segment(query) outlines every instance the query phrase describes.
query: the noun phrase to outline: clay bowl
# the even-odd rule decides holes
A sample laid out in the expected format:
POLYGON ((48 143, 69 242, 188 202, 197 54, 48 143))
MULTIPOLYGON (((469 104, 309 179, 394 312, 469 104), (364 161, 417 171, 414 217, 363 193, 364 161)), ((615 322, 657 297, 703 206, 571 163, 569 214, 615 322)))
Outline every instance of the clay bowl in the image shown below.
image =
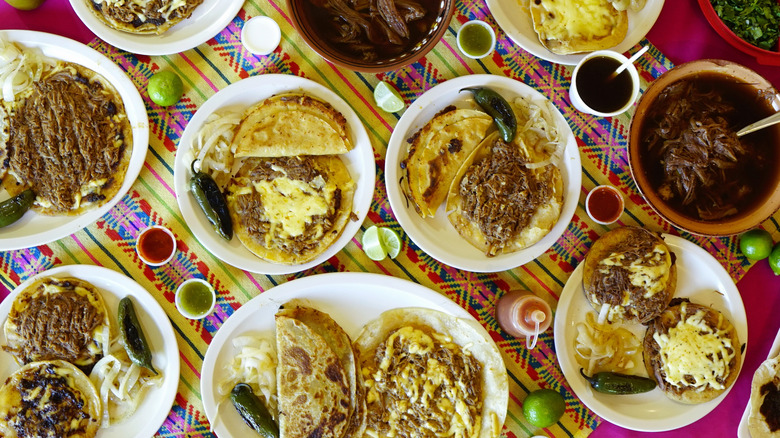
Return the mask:
MULTIPOLYGON (((287 6, 290 13, 293 25, 309 47, 329 62, 355 71, 366 72, 384 72, 394 70, 415 62, 430 51, 439 41, 447 30, 454 10, 455 0, 416 0, 426 11, 424 17, 408 23, 409 39, 402 39, 403 44, 389 44, 385 45, 369 44, 372 48, 365 52, 351 49, 350 45, 334 41, 340 34, 332 24, 330 11, 314 5, 327 3, 323 0, 287 0, 287 6), (368 52, 372 53, 373 59, 368 59, 362 55, 368 52)), ((345 4, 350 4, 349 0, 334 0, 334 3, 341 1, 345 4)), ((388 40, 385 38, 375 38, 375 40, 388 40)))
MULTIPOLYGON (((729 174, 718 187, 730 187, 735 182, 743 189, 724 191, 730 199, 722 204, 733 203, 735 207, 730 214, 716 218, 708 214, 700 214, 701 208, 693 209, 692 204, 703 205, 705 196, 693 197, 694 203, 686 206, 681 203, 682 195, 675 194, 670 197, 669 185, 663 186, 664 174, 661 154, 655 153, 660 143, 651 149, 651 135, 659 119, 675 112, 673 103, 680 100, 679 96, 673 100, 663 100, 673 84, 679 85, 679 81, 694 81, 698 85, 707 84, 714 95, 725 100, 739 102, 733 115, 729 116, 730 130, 735 131, 780 109, 780 99, 770 82, 746 67, 729 61, 708 59, 695 61, 680 65, 663 74, 650 85, 639 101, 630 126, 628 154, 630 170, 639 190, 654 211, 675 227, 694 234, 712 236, 725 236, 738 234, 758 226, 780 209, 780 124, 740 138, 740 143, 746 146, 749 155, 740 156, 738 163, 751 163, 745 169, 729 174)), ((715 193, 714 189, 707 190, 697 189, 693 193, 715 193)), ((687 166, 683 169, 691 169, 697 166, 687 166)), ((698 134, 692 138, 701 139, 698 134)), ((711 158, 710 163, 718 162, 711 158)))

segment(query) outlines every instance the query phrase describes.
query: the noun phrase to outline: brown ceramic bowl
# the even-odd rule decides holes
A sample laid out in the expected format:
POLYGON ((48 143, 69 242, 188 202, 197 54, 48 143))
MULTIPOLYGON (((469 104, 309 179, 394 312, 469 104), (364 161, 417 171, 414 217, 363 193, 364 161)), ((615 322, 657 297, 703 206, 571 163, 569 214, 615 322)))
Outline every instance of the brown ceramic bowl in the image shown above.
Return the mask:
MULTIPOLYGON (((352 70, 364 72, 382 72, 394 70, 414 62, 430 51, 439 41, 447 30, 454 10, 455 0, 416 0, 426 9, 423 17, 407 23, 409 37, 401 40, 404 44, 367 44, 368 49, 357 49, 357 44, 338 43, 334 40, 341 37, 339 31, 333 24, 331 11, 314 5, 328 3, 323 0, 287 0, 287 6, 292 18, 292 23, 303 39, 311 48, 329 62, 352 70)), ((383 36, 383 31, 372 25, 375 41, 387 41, 390 39, 383 36)), ((347 0, 329 0, 334 4, 339 3, 346 6, 352 3, 347 0)), ((361 25, 356 26, 361 40, 365 34, 361 25)), ((366 38, 363 43, 369 42, 366 38)))
MULTIPOLYGON (((630 128, 628 155, 631 173, 640 191, 654 211, 677 228, 699 235, 718 236, 735 235, 760 225, 780 208, 780 124, 742 137, 740 142, 748 152, 736 162, 751 164, 737 171, 732 171, 719 183, 708 190, 697 184, 693 194, 714 193, 721 187, 730 187, 721 194, 723 202, 715 205, 735 205, 734 209, 719 208, 711 211, 731 212, 718 218, 700 214, 701 208, 691 208, 695 203, 703 207, 706 196, 693 196, 694 201, 686 206, 682 204, 680 192, 664 187, 664 163, 659 154, 651 151, 652 134, 659 120, 677 112, 674 103, 691 100, 678 97, 663 102, 664 96, 673 84, 679 85, 681 81, 695 81, 697 86, 708 83, 713 94, 727 100, 739 101, 733 114, 728 116, 733 132, 780 109, 780 98, 770 82, 746 67, 729 61, 708 59, 695 61, 680 65, 663 74, 650 85, 639 101, 630 128)), ((689 169, 699 169, 706 174, 705 161, 708 167, 717 162, 713 157, 723 157, 710 152, 708 160, 678 167, 680 173, 691 175, 689 169)), ((657 151, 662 143, 658 141, 652 151, 657 151)), ((701 140, 702 136, 697 135, 690 138, 701 140)), ((682 154, 672 154, 677 159, 682 154)), ((676 150, 672 146, 664 150, 676 150)))

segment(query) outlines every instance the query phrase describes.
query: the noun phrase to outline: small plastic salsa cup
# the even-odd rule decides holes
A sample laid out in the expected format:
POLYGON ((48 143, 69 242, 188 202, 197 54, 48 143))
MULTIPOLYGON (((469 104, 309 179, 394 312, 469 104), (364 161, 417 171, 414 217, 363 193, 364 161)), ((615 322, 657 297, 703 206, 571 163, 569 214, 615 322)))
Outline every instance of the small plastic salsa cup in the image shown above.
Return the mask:
POLYGON ((176 241, 175 237, 171 231, 165 227, 158 225, 153 225, 141 231, 136 240, 136 251, 142 261, 148 265, 153 266, 160 266, 169 262, 175 254, 176 250, 176 241))
POLYGON ((216 300, 216 293, 213 287, 209 283, 202 279, 198 278, 192 278, 180 284, 175 294, 175 304, 179 312, 184 316, 190 319, 200 319, 204 318, 210 314, 215 306, 216 300))

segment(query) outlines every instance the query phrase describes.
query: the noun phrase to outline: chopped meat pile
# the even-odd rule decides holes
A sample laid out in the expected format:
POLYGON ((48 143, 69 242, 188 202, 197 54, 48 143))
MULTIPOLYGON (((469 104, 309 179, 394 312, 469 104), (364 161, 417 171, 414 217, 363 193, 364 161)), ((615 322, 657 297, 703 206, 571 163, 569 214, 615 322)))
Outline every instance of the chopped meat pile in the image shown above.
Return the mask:
MULTIPOLYGON (((377 367, 368 369, 370 389, 367 424, 382 436, 392 436, 406 438, 470 436, 470 428, 479 429, 483 400, 481 385, 482 379, 482 366, 476 359, 460 350, 457 345, 437 342, 420 342, 401 336, 392 335, 375 349, 375 356, 372 361, 377 367), (463 436, 456 433, 462 426, 463 436)), ((434 334, 429 340, 436 338, 434 334)))
MULTIPOLYGON (((533 216, 539 207, 552 197, 552 189, 547 182, 550 178, 540 177, 526 167, 526 159, 518 148, 499 140, 492 147, 492 153, 471 165, 460 182, 459 193, 463 200, 463 216, 476 223, 484 234, 490 247, 487 256, 494 256, 521 231, 529 225, 533 216)), ((543 172, 552 171, 549 166, 543 172)))
MULTIPOLYGON (((284 176, 292 180, 302 181, 312 186, 324 186, 327 175, 323 175, 310 164, 310 158, 306 156, 299 157, 281 157, 262 160, 249 172, 249 176, 252 181, 271 181, 284 176)), ((301 255, 317 247, 321 236, 321 230, 329 230, 333 229, 335 219, 341 205, 341 189, 335 189, 333 206, 330 204, 327 215, 313 215, 302 234, 274 242, 284 246, 284 251, 291 254, 301 255)), ((265 214, 261 196, 256 190, 249 194, 244 194, 237 197, 235 213, 248 229, 249 234, 267 238, 272 226, 265 214)), ((269 237, 273 239, 273 234, 269 237)))
POLYGON ((412 24, 418 24, 425 17, 427 12, 425 8, 414 0, 308 0, 319 8, 323 8, 331 19, 332 28, 328 35, 333 38, 335 42, 345 45, 350 51, 361 54, 364 60, 374 60, 379 56, 388 57, 399 53, 408 45, 413 29, 412 24))
POLYGON ((19 384, 18 390, 22 398, 22 406, 16 417, 25 421, 15 421, 11 424, 17 436, 24 437, 48 437, 52 436, 59 437, 83 436, 90 419, 88 414, 82 410, 85 403, 83 395, 67 384, 66 378, 56 373, 56 365, 48 364, 43 367, 35 370, 36 374, 31 376, 25 376, 19 384), (45 405, 45 409, 40 408, 45 405))
MULTIPOLYGON (((92 331, 104 322, 103 315, 90 303, 88 298, 75 292, 72 283, 66 281, 59 284, 67 290, 54 294, 36 294, 15 322, 18 327, 20 337, 26 341, 21 347, 23 349, 17 357, 22 357, 25 363, 37 360, 61 359, 70 362, 75 362, 93 341, 92 331)), ((5 350, 10 349, 4 345, 5 350)))
POLYGON ((695 81, 681 81, 670 86, 661 95, 649 116, 657 125, 644 140, 652 157, 662 163, 662 180, 658 189, 660 196, 667 201, 673 200, 696 217, 705 220, 714 220, 736 214, 738 200, 745 198, 755 190, 750 181, 741 176, 754 159, 753 147, 737 137, 736 132, 740 127, 731 126, 737 110, 732 103, 723 98, 722 93, 713 88, 700 87, 695 81))
POLYGON ((203 2, 203 0, 188 0, 182 5, 177 5, 178 2, 174 0, 154 0, 148 1, 146 5, 142 6, 131 2, 108 2, 105 0, 92 0, 92 4, 95 10, 100 11, 118 22, 127 24, 133 27, 138 27, 146 23, 153 24, 157 26, 164 24, 167 20, 182 17, 186 18, 190 16, 195 8, 197 6, 203 2))
POLYGON ((124 156, 125 146, 122 124, 116 122, 117 106, 112 95, 97 81, 90 81, 70 68, 66 68, 36 83, 33 93, 15 110, 10 123, 9 157, 6 161, 9 170, 22 185, 32 188, 36 195, 52 205, 52 212, 65 214, 79 206, 81 201, 98 202, 106 198, 99 190, 114 183, 114 175, 124 156), (88 193, 81 193, 88 186, 88 193))

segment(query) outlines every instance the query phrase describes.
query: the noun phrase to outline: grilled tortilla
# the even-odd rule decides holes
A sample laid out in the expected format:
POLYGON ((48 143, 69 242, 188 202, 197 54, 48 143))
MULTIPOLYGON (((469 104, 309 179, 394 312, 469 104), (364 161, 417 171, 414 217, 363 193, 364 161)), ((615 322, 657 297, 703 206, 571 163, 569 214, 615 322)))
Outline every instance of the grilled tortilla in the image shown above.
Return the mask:
POLYGON ((9 138, 6 148, 8 156, 3 162, 9 172, 4 179, 5 188, 13 196, 31 187, 37 196, 31 209, 46 215, 78 215, 90 209, 103 205, 116 195, 123 183, 132 152, 132 129, 126 115, 122 100, 116 89, 104 78, 95 72, 79 65, 63 62, 35 83, 29 95, 20 97, 14 103, 9 122, 9 138))
POLYGON ((659 387, 669 399, 689 404, 703 403, 712 400, 726 391, 734 382, 738 376, 741 364, 741 348, 736 330, 726 316, 714 309, 678 298, 673 300, 669 307, 648 324, 643 343, 643 353, 645 366, 649 375, 657 381, 659 387))
POLYGON ((18 363, 24 364, 36 361, 59 359, 67 361, 84 368, 89 368, 103 356, 104 347, 110 340, 110 318, 101 294, 93 285, 83 280, 71 277, 45 277, 38 280, 19 293, 14 300, 4 325, 4 332, 7 344, 2 348, 14 356, 18 363))
POLYGON ((464 162, 452 182, 447 199, 448 219, 462 237, 489 257, 517 251, 532 245, 547 235, 558 220, 562 209, 564 188, 560 169, 552 163, 537 168, 531 164, 543 161, 535 151, 527 147, 521 136, 517 136, 509 145, 500 139, 498 133, 494 132, 487 137, 464 162))
POLYGON ((277 344, 277 380, 279 407, 278 423, 281 436, 289 438, 305 438, 313 436, 325 438, 338 438, 343 436, 350 423, 350 414, 354 412, 355 400, 353 393, 355 389, 355 363, 350 340, 329 316, 310 308, 293 307, 281 309, 275 316, 277 344))
POLYGON ((534 29, 543 45, 552 52, 558 54, 570 54, 607 49, 615 46, 622 42, 628 32, 628 15, 625 10, 619 11, 615 8, 610 0, 530 0, 530 11, 534 29))
POLYGON ((191 16, 196 7, 201 4, 204 0, 84 0, 89 8, 100 20, 113 29, 134 34, 145 34, 160 35, 179 22, 191 16))
POLYGON ((68 362, 58 360, 35 362, 26 365, 11 375, 0 390, 0 435, 6 438, 47 437, 78 438, 90 438, 96 435, 101 422, 102 406, 95 387, 83 372, 68 362))
POLYGON ((676 290, 677 269, 674 255, 658 234, 638 227, 622 227, 610 231, 601 236, 592 246, 584 259, 583 280, 583 288, 586 297, 596 311, 600 313, 605 306, 606 320, 611 322, 632 321, 646 323, 656 317, 668 306, 676 290))
POLYGON ((452 181, 461 165, 484 138, 493 121, 489 115, 481 111, 469 109, 458 109, 450 105, 432 119, 408 140, 410 144, 408 154, 402 163, 402 170, 404 177, 403 189, 418 213, 422 218, 434 216, 438 208, 446 198, 452 181))
POLYGON ((751 383, 750 412, 748 419, 748 429, 752 438, 773 437, 780 437, 780 412, 777 408, 777 401, 780 394, 780 356, 775 356, 764 361, 755 372, 751 383))
POLYGON ((355 185, 343 161, 337 156, 324 155, 274 158, 248 158, 228 186, 227 202, 236 234, 245 247, 258 256, 270 262, 284 264, 301 264, 313 260, 337 240, 350 219, 355 185))
POLYGON ((492 343, 486 341, 470 321, 451 316, 436 310, 417 308, 403 308, 385 311, 376 319, 365 325, 355 344, 359 353, 359 368, 366 382, 367 417, 366 434, 370 436, 403 436, 485 438, 498 436, 505 417, 508 397, 508 383, 506 370, 499 351, 492 343))
POLYGON ((345 117, 329 104, 307 95, 297 94, 282 94, 273 96, 250 108, 236 131, 233 142, 236 157, 275 157, 305 155, 329 155, 347 153, 353 146, 349 138, 345 117))

